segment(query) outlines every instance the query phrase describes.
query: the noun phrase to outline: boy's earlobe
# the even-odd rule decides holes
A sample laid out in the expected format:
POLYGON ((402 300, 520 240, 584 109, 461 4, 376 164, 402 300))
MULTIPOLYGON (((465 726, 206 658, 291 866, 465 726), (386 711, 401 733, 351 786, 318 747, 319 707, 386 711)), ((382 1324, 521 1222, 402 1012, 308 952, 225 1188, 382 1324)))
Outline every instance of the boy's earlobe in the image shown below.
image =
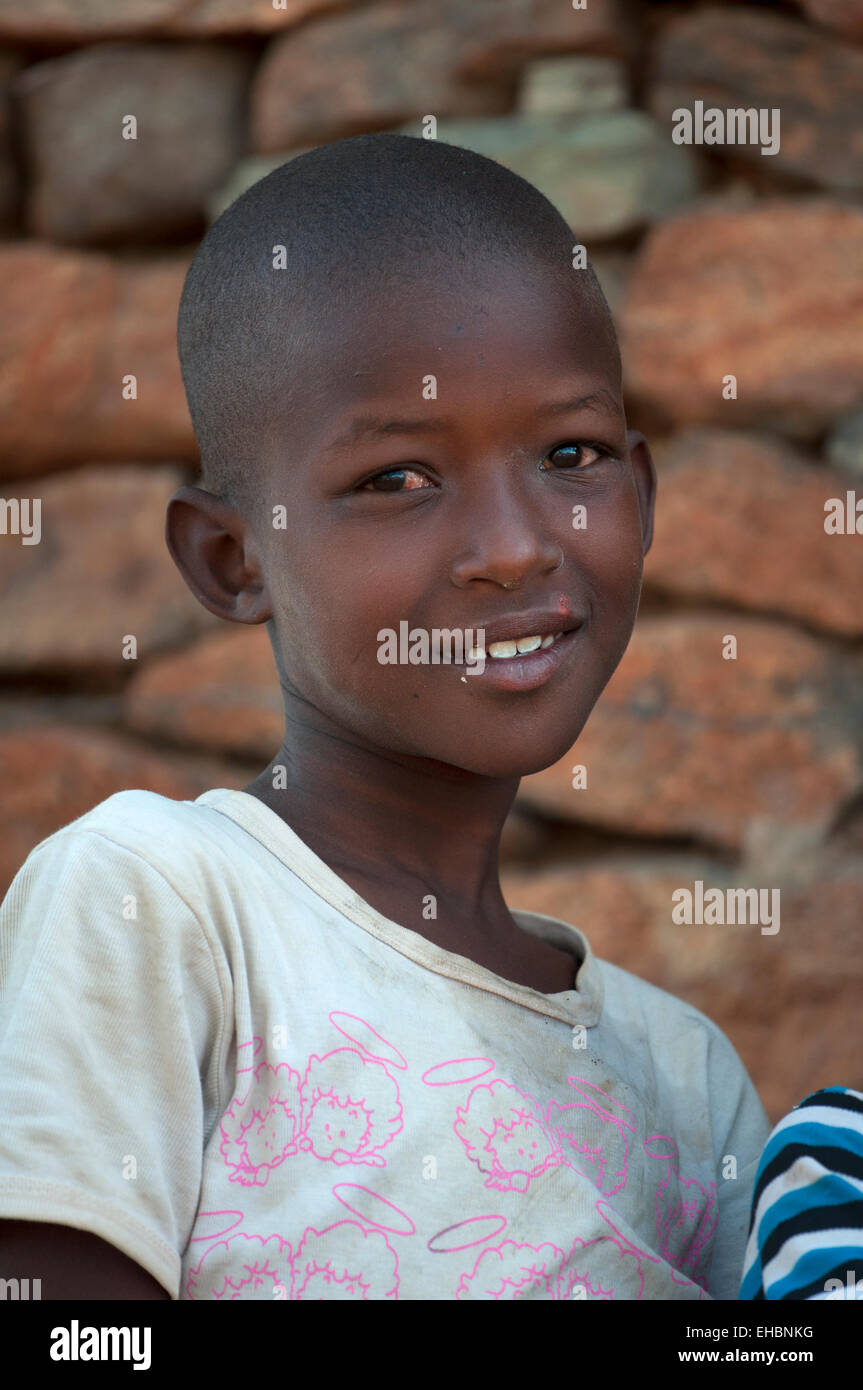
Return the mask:
POLYGON ((657 488, 657 478, 649 447, 643 434, 634 430, 627 430, 627 444, 638 494, 642 523, 644 556, 649 551, 653 536, 654 511, 657 488))
POLYGON ((248 523, 235 508, 205 490, 187 485, 176 490, 169 500, 166 513, 165 538, 168 549, 186 584, 201 604, 216 616, 230 621, 251 624, 264 623, 272 617, 272 609, 257 550, 248 523))

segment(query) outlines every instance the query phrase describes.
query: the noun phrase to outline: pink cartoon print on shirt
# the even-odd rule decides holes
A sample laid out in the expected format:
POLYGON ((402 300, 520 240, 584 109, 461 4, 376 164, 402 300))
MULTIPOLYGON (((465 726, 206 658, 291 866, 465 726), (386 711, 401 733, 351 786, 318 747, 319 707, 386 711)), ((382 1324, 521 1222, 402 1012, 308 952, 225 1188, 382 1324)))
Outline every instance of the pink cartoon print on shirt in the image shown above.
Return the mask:
POLYGON ((525 1192, 534 1178, 560 1162, 560 1149, 544 1121, 540 1108, 530 1095, 509 1082, 499 1079, 473 1086, 465 1104, 457 1108, 454 1129, 468 1157, 487 1177, 484 1185, 502 1192, 511 1191, 525 1192))
MULTIPOLYGON (((614 1213, 610 1203, 597 1198, 596 1210, 607 1228, 606 1233, 591 1239, 575 1237, 566 1249, 550 1241, 538 1246, 507 1239, 482 1251, 469 1271, 463 1273, 455 1293, 456 1300, 507 1301, 526 1298, 591 1301, 615 1299, 614 1286, 628 1289, 627 1297, 639 1300, 644 1296, 646 1282, 664 1263, 659 1257, 639 1248, 622 1233, 612 1218, 614 1213)), ((691 1289, 693 1298, 702 1299, 702 1291, 687 1280, 674 1281, 691 1289)))
POLYGON ((712 1243, 717 1223, 716 1183, 712 1181, 708 1190, 694 1178, 687 1180, 680 1175, 677 1145, 666 1135, 653 1135, 643 1143, 644 1152, 661 1164, 663 1171, 655 1193, 657 1243, 661 1255, 678 1270, 704 1287, 712 1253, 712 1243))
POLYGON ((588 1177, 605 1197, 614 1195, 625 1187, 627 1179, 628 1140, 626 1130, 634 1136, 636 1129, 635 1120, 628 1107, 615 1099, 587 1078, 569 1077, 567 1082, 582 1099, 561 1105, 554 1101, 550 1102, 547 1110, 548 1122, 563 1153, 566 1165, 588 1177))
MULTIPOLYGON (((500 1075, 491 1058, 455 1058, 428 1067, 421 1079, 428 1087, 457 1088, 452 1129, 482 1188, 522 1198, 540 1176, 553 1169, 586 1178, 600 1195, 595 1202, 596 1218, 585 1223, 582 1188, 581 1216, 561 1215, 562 1231, 536 1243, 516 1237, 515 1215, 482 1212, 441 1228, 426 1243, 430 1258, 453 1260, 451 1295, 457 1299, 612 1299, 626 1289, 626 1297, 662 1297, 669 1277, 692 1297, 704 1297, 704 1276, 716 1223, 715 1189, 680 1177, 677 1147, 667 1136, 653 1135, 642 1144, 646 1157, 662 1165, 655 1200, 659 1256, 639 1247, 607 1198, 626 1188, 629 1149, 637 1129, 632 1110, 586 1077, 567 1077, 574 1098, 542 1102, 500 1075)), ((234 1184, 261 1188, 287 1160, 313 1159, 341 1170, 360 1167, 366 1172, 332 1187, 332 1199, 348 1209, 349 1217, 266 1234, 248 1230, 242 1210, 200 1212, 188 1248, 203 1251, 187 1269, 184 1293, 189 1299, 397 1299, 400 1291, 398 1241, 416 1239, 422 1224, 367 1184, 388 1165, 384 1151, 404 1128, 398 1075, 409 1071, 405 1057, 367 1022, 348 1013, 329 1016, 346 1043, 296 1066, 260 1059, 261 1037, 240 1046, 236 1093, 221 1119, 219 1151, 234 1184)))
POLYGON ((526 1092, 499 1078, 473 1086, 465 1105, 457 1109, 454 1128, 469 1158, 487 1177, 484 1186, 501 1191, 527 1192, 532 1180, 552 1167, 567 1166, 589 1178, 604 1195, 612 1195, 626 1185, 627 1141, 625 1130, 636 1130, 631 1111, 585 1078, 569 1077, 569 1083, 583 1098, 565 1105, 553 1100, 544 1108, 526 1092))
POLYGON ((351 1301, 396 1298, 398 1290, 398 1255, 382 1231, 364 1229, 358 1222, 345 1219, 322 1230, 307 1226, 295 1249, 276 1233, 267 1237, 239 1234, 211 1246, 189 1273, 184 1291, 189 1299, 351 1301))
MULTIPOLYGON (((302 1076, 287 1063, 271 1064, 265 1061, 237 1072, 252 1081, 242 1093, 234 1098, 222 1118, 220 1151, 231 1172, 231 1181, 247 1185, 265 1185, 272 1171, 287 1159, 301 1153, 338 1165, 361 1164, 378 1167, 386 1165, 381 1152, 403 1127, 398 1085, 385 1064, 352 1048, 337 1048, 322 1057, 311 1055, 302 1076)), ((243 1046, 258 1051, 263 1041, 258 1038, 243 1046)))
MULTIPOLYGON (((237 1049, 239 1058, 247 1057, 249 1065, 237 1067, 238 1091, 220 1122, 220 1152, 231 1172, 229 1181, 261 1187, 287 1158, 304 1155, 339 1166, 350 1164, 386 1167, 381 1152, 403 1128, 398 1084, 387 1068, 407 1068, 403 1058, 370 1025, 351 1015, 339 1015, 333 1024, 345 1035, 347 1022, 386 1057, 372 1056, 364 1041, 309 1057, 302 1075, 287 1063, 255 1062, 264 1042, 259 1036, 237 1049)), ((241 1211, 199 1212, 190 1248, 199 1241, 208 1247, 188 1273, 184 1291, 189 1299, 385 1299, 398 1297, 398 1256, 386 1233, 415 1233, 414 1223, 385 1199, 361 1184, 339 1183, 333 1190, 334 1198, 354 1211, 361 1198, 377 1218, 366 1213, 362 1220, 337 1220, 321 1229, 308 1225, 293 1242, 277 1232, 267 1236, 235 1230, 246 1219, 241 1211)))

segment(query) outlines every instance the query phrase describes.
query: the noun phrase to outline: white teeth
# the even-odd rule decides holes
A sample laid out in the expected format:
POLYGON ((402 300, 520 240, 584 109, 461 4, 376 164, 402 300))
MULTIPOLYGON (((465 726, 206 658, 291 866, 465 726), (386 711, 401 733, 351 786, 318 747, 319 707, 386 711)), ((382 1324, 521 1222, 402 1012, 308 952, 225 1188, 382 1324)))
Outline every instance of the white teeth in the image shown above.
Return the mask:
MULTIPOLYGON (((534 635, 517 639, 494 642, 488 646, 487 653, 490 657, 497 659, 505 659, 534 651, 540 648, 547 649, 561 636, 563 632, 543 637, 539 635, 534 635)), ((476 661, 482 649, 473 648, 471 652, 471 659, 476 661)))

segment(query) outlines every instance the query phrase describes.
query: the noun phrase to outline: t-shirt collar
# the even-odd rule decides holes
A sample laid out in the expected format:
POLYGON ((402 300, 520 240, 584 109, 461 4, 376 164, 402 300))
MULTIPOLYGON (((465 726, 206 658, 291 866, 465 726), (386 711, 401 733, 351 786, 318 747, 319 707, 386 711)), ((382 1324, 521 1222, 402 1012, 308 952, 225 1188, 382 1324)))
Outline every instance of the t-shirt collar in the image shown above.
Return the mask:
POLYGON ((573 954, 577 963, 574 989, 548 995, 501 977, 465 957, 443 950, 421 935, 382 916, 330 868, 271 808, 248 792, 219 787, 200 795, 194 803, 215 810, 243 828, 325 901, 351 921, 408 958, 437 973, 503 997, 532 1010, 574 1025, 592 1026, 600 1021, 604 990, 599 964, 585 935, 579 929, 557 918, 512 908, 511 915, 523 930, 573 954))

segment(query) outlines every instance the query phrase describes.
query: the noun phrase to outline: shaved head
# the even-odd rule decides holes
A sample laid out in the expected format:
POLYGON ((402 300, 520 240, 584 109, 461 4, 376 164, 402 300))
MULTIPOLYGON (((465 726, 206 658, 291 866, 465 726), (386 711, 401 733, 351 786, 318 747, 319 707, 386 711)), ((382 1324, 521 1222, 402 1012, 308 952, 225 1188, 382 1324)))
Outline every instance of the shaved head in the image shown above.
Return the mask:
POLYGON ((276 429, 309 408, 326 412, 329 350, 335 336, 379 314, 414 289, 469 283, 493 265, 516 267, 530 259, 558 276, 561 290, 594 311, 593 322, 602 321, 619 378, 619 355, 610 312, 592 268, 573 269, 571 252, 577 238, 553 204, 529 182, 492 160, 460 147, 400 134, 378 132, 333 142, 291 159, 250 188, 219 217, 201 243, 186 277, 179 313, 178 350, 189 407, 201 456, 201 486, 249 515, 265 490, 260 458, 276 429))

